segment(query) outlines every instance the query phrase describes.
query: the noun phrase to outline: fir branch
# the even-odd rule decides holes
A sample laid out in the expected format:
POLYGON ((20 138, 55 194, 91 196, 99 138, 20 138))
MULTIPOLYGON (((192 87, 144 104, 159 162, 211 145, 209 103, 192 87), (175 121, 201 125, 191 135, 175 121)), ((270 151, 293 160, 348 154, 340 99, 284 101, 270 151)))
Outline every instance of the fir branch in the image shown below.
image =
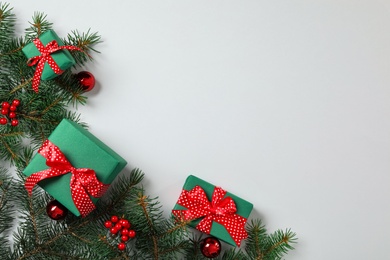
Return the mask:
POLYGON ((48 22, 46 19, 47 16, 43 13, 39 12, 35 12, 32 18, 32 22, 30 22, 30 27, 26 29, 26 37, 28 40, 32 40, 38 37, 44 32, 52 28, 52 23, 48 22))
POLYGON ((14 27, 16 19, 13 13, 12 12, 13 8, 10 8, 8 3, 0 3, 0 50, 2 49, 4 45, 3 43, 9 39, 12 35, 14 31, 14 27))
POLYGON ((277 259, 281 259, 283 255, 287 253, 290 249, 291 250, 295 248, 291 245, 295 243, 296 243, 296 234, 289 229, 285 230, 287 231, 278 230, 274 233, 269 236, 270 241, 271 245, 265 254, 265 258, 264 259, 270 260, 277 259))

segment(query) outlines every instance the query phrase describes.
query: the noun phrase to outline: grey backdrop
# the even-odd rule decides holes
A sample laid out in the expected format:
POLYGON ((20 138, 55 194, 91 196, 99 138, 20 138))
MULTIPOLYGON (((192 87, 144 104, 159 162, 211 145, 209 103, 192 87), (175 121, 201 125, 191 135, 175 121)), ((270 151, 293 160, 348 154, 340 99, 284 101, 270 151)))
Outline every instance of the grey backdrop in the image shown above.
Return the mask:
POLYGON ((285 258, 291 260, 366 259, 390 259, 390 202, 390 63, 389 2, 377 0, 257 1, 91 1, 30 1, 12 0, 18 18, 17 27, 20 35, 35 11, 44 11, 61 37, 73 29, 99 31, 104 42, 97 47, 101 54, 95 55, 95 62, 84 69, 91 71, 97 78, 97 87, 88 94, 90 104, 80 108, 83 120, 90 125, 90 130, 128 160, 127 171, 137 166, 146 172, 145 187, 152 196, 158 196, 167 217, 176 200, 186 177, 192 174, 218 185, 252 202, 256 206, 251 218, 262 218, 270 231, 280 228, 292 228, 299 236, 299 245, 285 258))

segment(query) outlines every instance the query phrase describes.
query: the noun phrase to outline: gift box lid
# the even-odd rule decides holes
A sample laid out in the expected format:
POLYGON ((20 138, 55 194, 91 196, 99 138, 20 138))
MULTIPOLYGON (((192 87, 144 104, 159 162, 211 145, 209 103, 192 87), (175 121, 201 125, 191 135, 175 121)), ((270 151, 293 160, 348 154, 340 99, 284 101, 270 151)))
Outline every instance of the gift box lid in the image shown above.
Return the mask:
MULTIPOLYGON (((73 166, 77 168, 89 168, 94 170, 98 179, 105 184, 110 184, 127 163, 124 159, 96 137, 82 127, 78 124, 64 118, 48 138, 54 144, 59 147, 62 152, 73 166)), ((43 180, 38 184, 45 190, 78 217, 80 214, 71 198, 70 183, 71 174, 69 173, 64 175, 43 180)), ((37 153, 22 173, 28 177, 32 174, 49 168, 46 164, 46 159, 41 155, 37 153)), ((90 198, 95 202, 98 200, 95 198, 90 198)))
MULTIPOLYGON (((65 49, 52 53, 51 56, 57 64, 62 70, 68 69, 76 63, 73 57, 69 51, 65 49)), ((40 35, 39 38, 44 46, 55 39, 59 46, 63 46, 64 44, 57 34, 52 30, 48 30, 40 35)), ((30 58, 41 55, 41 54, 33 42, 32 42, 23 47, 22 51, 28 59, 30 58)), ((46 80, 54 78, 58 76, 51 68, 46 61, 41 78, 42 80, 46 80)))
MULTIPOLYGON (((216 186, 193 175, 189 175, 186 180, 183 186, 183 189, 188 191, 192 189, 196 186, 200 186, 205 192, 207 196, 209 201, 211 201, 212 195, 216 186)), ((224 197, 230 197, 234 200, 237 209, 236 214, 237 214, 245 218, 248 218, 253 208, 253 204, 227 191, 224 197)), ((216 222, 213 222, 210 234, 232 245, 237 245, 226 230, 224 226, 216 222)), ((190 226, 195 228, 203 218, 199 218, 190 222, 190 226)), ((176 203, 173 210, 186 210, 186 208, 176 203)))

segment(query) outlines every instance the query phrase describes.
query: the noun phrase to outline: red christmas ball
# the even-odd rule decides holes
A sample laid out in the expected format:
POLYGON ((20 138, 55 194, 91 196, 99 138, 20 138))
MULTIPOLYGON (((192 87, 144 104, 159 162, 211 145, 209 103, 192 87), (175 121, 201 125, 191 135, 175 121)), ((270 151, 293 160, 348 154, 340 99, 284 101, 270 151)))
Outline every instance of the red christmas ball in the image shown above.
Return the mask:
POLYGON ((9 109, 7 108, 2 108, 1 111, 2 116, 3 115, 7 115, 9 113, 9 109))
POLYGON ((128 235, 130 238, 134 238, 136 236, 136 232, 134 230, 130 230, 128 231, 128 235))
POLYGON ((77 74, 77 77, 80 83, 84 90, 85 91, 89 91, 93 89, 95 85, 95 78, 92 73, 86 71, 82 71, 77 74))
POLYGON ((129 230, 125 228, 121 230, 121 235, 126 235, 127 236, 129 234, 129 230))
POLYGON ((123 251, 126 247, 126 244, 124 243, 119 243, 118 245, 118 249, 123 251))
POLYGON ((110 233, 114 235, 115 234, 117 234, 119 230, 115 227, 113 227, 110 229, 110 233))
POLYGON ((9 118, 15 118, 16 117, 16 113, 14 112, 10 112, 9 114, 9 118))
POLYGON ((0 118, 0 124, 3 125, 7 124, 7 119, 3 117, 4 118, 0 118))
POLYGON ((104 224, 105 227, 107 228, 111 228, 112 226, 112 222, 110 221, 106 221, 104 224))
POLYGON ((122 235, 121 238, 122 241, 125 242, 129 240, 129 237, 125 235, 122 235))
POLYGON ((129 229, 131 225, 129 221, 125 219, 124 219, 122 223, 122 226, 127 229, 129 229))
POLYGON ((46 209, 47 214, 51 219, 56 220, 60 220, 65 218, 68 212, 68 210, 61 204, 56 200, 53 200, 47 204, 46 209))
POLYGON ((216 238, 212 237, 207 237, 200 242, 200 249, 203 255, 208 258, 213 258, 218 257, 221 251, 221 245, 220 241, 216 238))
POLYGON ((15 99, 12 101, 12 105, 16 106, 16 107, 20 105, 20 100, 16 99, 15 99))
POLYGON ((11 125, 13 126, 17 126, 19 123, 20 122, 16 119, 12 119, 11 121, 11 125))
POLYGON ((2 108, 8 109, 10 106, 11 105, 7 102, 5 101, 3 102, 2 103, 2 108))
POLYGON ((111 222, 116 223, 118 222, 118 217, 114 215, 114 216, 111 217, 111 222))

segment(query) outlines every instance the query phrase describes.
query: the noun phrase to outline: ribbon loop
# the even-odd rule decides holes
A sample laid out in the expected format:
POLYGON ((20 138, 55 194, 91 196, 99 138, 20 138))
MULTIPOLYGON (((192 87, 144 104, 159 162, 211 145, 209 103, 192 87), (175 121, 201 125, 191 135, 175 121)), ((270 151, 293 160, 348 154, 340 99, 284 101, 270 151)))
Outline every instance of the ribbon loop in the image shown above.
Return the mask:
POLYGON ((32 87, 35 92, 38 92, 38 89, 43 71, 45 63, 47 62, 55 74, 59 75, 63 73, 61 69, 52 57, 51 54, 61 50, 72 50, 83 51, 82 49, 74 46, 69 45, 63 46, 59 46, 56 40, 50 41, 45 47, 39 38, 35 38, 33 42, 38 50, 41 54, 37 56, 32 57, 27 61, 27 65, 32 66, 37 65, 36 70, 33 77, 32 87))
POLYGON ((195 228, 207 234, 210 234, 213 221, 223 225, 233 239, 237 246, 240 246, 241 240, 247 238, 248 235, 245 229, 246 218, 234 213, 238 210, 237 209, 234 200, 230 197, 223 197, 226 195, 226 191, 219 187, 215 187, 212 197, 212 201, 210 203, 204 190, 200 186, 196 186, 189 191, 183 189, 177 204, 188 209, 186 210, 173 210, 172 212, 174 216, 187 220, 194 220, 203 217, 203 218, 195 228))
POLYGON ((73 202, 80 213, 82 217, 84 217, 94 210, 95 206, 89 196, 90 195, 97 198, 101 197, 110 185, 100 182, 97 178, 94 170, 86 168, 75 168, 67 159, 58 147, 48 140, 46 140, 38 151, 46 160, 46 165, 50 167, 49 169, 34 173, 28 177, 25 183, 25 188, 31 196, 33 187, 40 181, 45 179, 63 175, 68 173, 72 174, 70 182, 70 188, 73 202))

